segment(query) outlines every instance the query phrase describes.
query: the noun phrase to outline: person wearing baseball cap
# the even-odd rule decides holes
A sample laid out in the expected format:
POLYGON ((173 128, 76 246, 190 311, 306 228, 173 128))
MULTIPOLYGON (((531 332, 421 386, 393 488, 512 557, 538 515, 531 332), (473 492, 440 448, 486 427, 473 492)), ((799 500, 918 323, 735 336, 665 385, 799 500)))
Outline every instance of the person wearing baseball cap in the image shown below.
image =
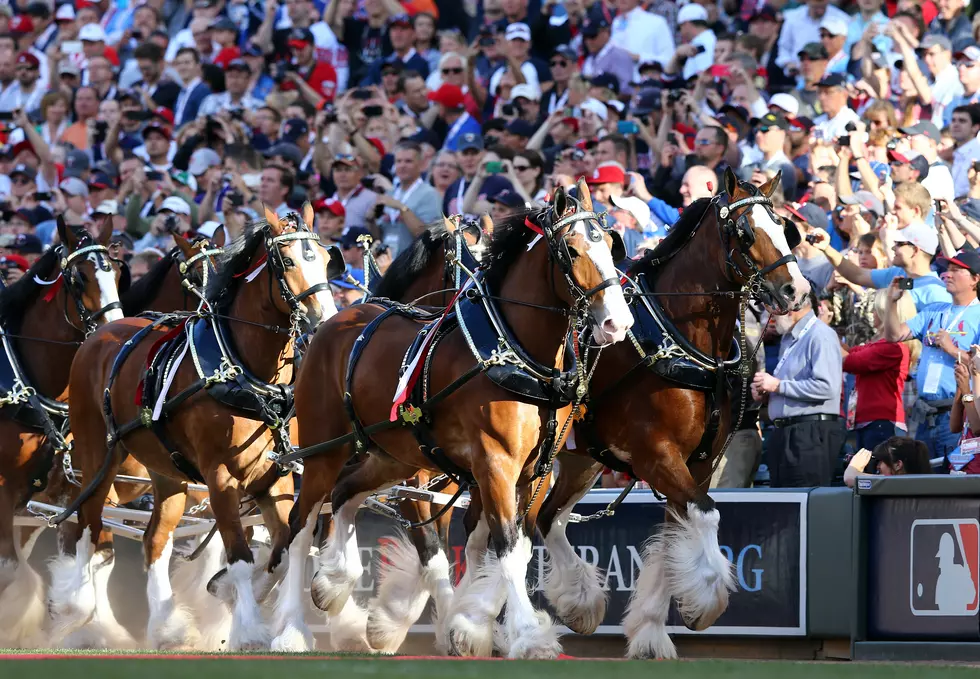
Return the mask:
POLYGON ((5 109, 10 106, 28 113, 40 108, 41 99, 46 92, 40 79, 40 59, 29 51, 24 51, 16 56, 15 65, 16 82, 9 88, 5 89, 2 95, 2 102, 5 109))
POLYGON ((484 137, 478 132, 472 132, 460 135, 457 144, 457 160, 460 170, 460 177, 453 184, 449 186, 444 194, 443 203, 443 214, 449 215, 458 214, 463 214, 464 197, 481 167, 484 155, 484 137))
POLYGON ((821 138, 828 141, 832 141, 849 134, 848 125, 855 124, 861 119, 848 105, 847 77, 842 74, 831 73, 825 75, 817 84, 818 99, 824 113, 815 119, 815 133, 821 138))
POLYGON ((593 200, 603 204, 607 204, 612 196, 619 197, 624 194, 627 183, 627 176, 624 168, 618 163, 610 161, 598 165, 591 175, 586 178, 593 200))
POLYGON ((174 244, 171 233, 187 234, 191 229, 192 210, 188 201, 178 196, 168 196, 161 204, 159 209, 150 224, 149 229, 141 238, 136 241, 134 248, 137 253, 148 248, 156 248, 164 252, 168 251, 174 244))
MULTIPOLYGON (((503 55, 509 62, 519 64, 526 83, 541 92, 541 75, 546 75, 548 69, 542 69, 540 75, 538 68, 530 58, 531 40, 531 31, 527 23, 517 22, 508 25, 505 31, 506 42, 503 55)), ((491 76, 489 86, 490 94, 496 96, 504 73, 511 67, 508 63, 498 67, 491 76)))
POLYGON ((142 149, 137 149, 136 154, 141 156, 140 150, 145 151, 145 156, 154 170, 164 172, 169 170, 171 166, 171 147, 172 129, 168 126, 152 122, 143 128, 142 135, 144 142, 142 149))
MULTIPOLYGON (((977 288, 980 283, 980 256, 971 251, 962 251, 947 260, 947 270, 943 275, 948 301, 919 308, 916 315, 904 323, 899 322, 895 304, 904 293, 900 280, 891 281, 884 327, 885 340, 896 342, 912 338, 922 341, 922 351, 916 374, 917 398, 924 403, 929 416, 920 426, 915 438, 929 445, 930 458, 944 457, 949 459, 959 444, 962 429, 950 426, 950 416, 954 398, 959 396, 955 369, 958 364, 971 365, 970 347, 980 343, 980 305, 977 301, 977 288)), ((917 248, 919 240, 926 233, 924 226, 922 234, 907 234, 908 228, 901 231, 895 250, 917 248)), ((963 405, 974 406, 969 401, 963 405)))
POLYGON ((819 28, 820 43, 826 48, 829 56, 826 73, 833 73, 846 74, 849 61, 849 52, 844 49, 847 39, 849 24, 849 18, 827 13, 822 19, 819 28))
POLYGON ((799 101, 799 109, 796 115, 807 117, 811 119, 816 118, 820 109, 817 84, 824 76, 829 58, 826 48, 818 42, 809 42, 800 49, 795 57, 799 64, 799 77, 793 77, 793 88, 789 94, 799 101))
POLYGON ((929 165, 928 175, 920 179, 920 183, 928 189, 930 194, 934 200, 944 199, 951 201, 955 198, 954 182, 949 167, 939 158, 939 146, 942 141, 941 132, 930 120, 922 120, 915 125, 899 128, 900 132, 910 137, 910 145, 912 150, 921 154, 929 165))
POLYGON ((611 43, 611 24, 605 17, 601 16, 582 25, 583 43, 587 50, 587 55, 583 63, 581 73, 587 78, 593 79, 593 85, 596 85, 595 78, 605 76, 613 79, 613 89, 617 95, 621 92, 631 93, 631 84, 634 78, 635 64, 631 53, 611 43))
POLYGON ((334 198, 323 198, 314 202, 312 206, 317 217, 316 230, 322 240, 331 241, 340 238, 344 230, 346 215, 346 210, 344 205, 341 201, 334 198))
POLYGON ((392 50, 391 54, 375 61, 371 66, 367 80, 367 84, 379 86, 382 82, 382 70, 386 65, 398 63, 404 71, 413 71, 425 78, 429 77, 430 69, 427 60, 414 49, 416 35, 413 23, 407 13, 393 15, 388 21, 388 37, 392 50))
POLYGON ((665 67, 665 73, 671 75, 679 72, 686 81, 708 69, 714 62, 716 37, 707 25, 709 20, 707 10, 701 5, 695 2, 691 2, 678 9, 676 20, 679 34, 682 44, 675 51, 674 55, 665 67))
POLYGON ((789 201, 796 200, 798 193, 795 167, 790 159, 783 152, 790 125, 783 113, 778 108, 757 119, 753 119, 756 146, 763 156, 759 161, 744 164, 738 173, 746 181, 750 181, 754 172, 782 172, 781 181, 785 199, 789 201))
POLYGON ((254 111, 263 106, 264 102, 256 98, 249 93, 252 73, 252 69, 244 59, 237 58, 230 61, 224 69, 225 91, 217 94, 212 93, 205 98, 199 110, 199 116, 211 116, 223 111, 254 111))
POLYGON ((947 126, 951 121, 952 112, 960 106, 980 103, 980 46, 973 42, 964 46, 958 46, 954 54, 954 62, 958 71, 959 79, 963 91, 952 99, 944 108, 943 125, 947 126))
POLYGON ((314 37, 309 28, 294 28, 290 34, 287 43, 292 59, 290 69, 286 69, 284 64, 280 63, 275 65, 274 76, 278 90, 282 92, 298 92, 302 98, 317 107, 321 106, 324 102, 332 102, 337 93, 338 78, 336 71, 332 65, 316 58, 316 49, 314 37))
POLYGON ((948 303, 951 299, 942 282, 930 266, 938 248, 938 235, 935 229, 920 222, 894 231, 893 242, 893 266, 885 269, 865 269, 847 259, 830 245, 830 237, 824 229, 814 229, 813 234, 816 238, 814 245, 825 254, 832 265, 844 278, 862 287, 880 289, 887 288, 895 278, 908 278, 912 280, 911 296, 916 305, 916 309, 920 311, 928 305, 941 302, 948 303))
POLYGON ((454 152, 458 150, 458 144, 464 135, 479 135, 481 131, 481 124, 466 111, 465 95, 459 86, 444 82, 438 89, 428 94, 428 99, 437 105, 439 117, 444 121, 448 129, 442 148, 454 152))
POLYGON ((499 223, 511 217, 512 215, 525 209, 525 200, 516 192, 509 188, 504 188, 488 198, 491 205, 491 209, 490 214, 495 223, 499 223))

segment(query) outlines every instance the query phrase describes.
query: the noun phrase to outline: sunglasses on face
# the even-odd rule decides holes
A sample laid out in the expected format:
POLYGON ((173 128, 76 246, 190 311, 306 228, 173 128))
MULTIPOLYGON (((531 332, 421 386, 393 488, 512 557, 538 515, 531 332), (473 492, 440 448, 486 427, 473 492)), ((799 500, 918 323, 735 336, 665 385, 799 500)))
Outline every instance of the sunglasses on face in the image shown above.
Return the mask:
POLYGON ((463 73, 463 69, 460 67, 456 67, 452 68, 444 68, 440 70, 443 75, 452 74, 459 74, 463 73))
POLYGON ((514 164, 512 165, 514 169, 514 170, 520 172, 525 171, 530 169, 532 167, 529 165, 520 165, 514 164))
POLYGON ((568 62, 564 60, 557 59, 549 62, 551 67, 556 68, 563 68, 568 66, 568 62))
POLYGON ((766 133, 772 129, 777 129, 769 126, 761 126, 757 128, 757 132, 760 133, 766 133))
POLYGON ((711 140, 705 139, 699 139, 701 140, 696 140, 695 143, 698 146, 706 146, 714 144, 715 142, 711 140))
POLYGON ((22 176, 18 176, 11 179, 12 183, 16 185, 27 185, 33 182, 30 180, 22 176))

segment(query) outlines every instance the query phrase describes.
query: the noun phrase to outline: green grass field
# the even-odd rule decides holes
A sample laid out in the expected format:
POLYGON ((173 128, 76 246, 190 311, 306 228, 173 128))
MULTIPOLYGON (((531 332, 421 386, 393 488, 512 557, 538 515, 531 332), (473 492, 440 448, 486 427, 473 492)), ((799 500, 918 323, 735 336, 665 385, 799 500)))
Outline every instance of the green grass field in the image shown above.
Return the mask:
POLYGON ((966 666, 849 663, 845 662, 798 663, 775 661, 732 661, 710 660, 667 662, 584 661, 489 661, 370 659, 330 656, 285 657, 281 659, 224 659, 220 656, 189 660, 162 657, 102 659, 76 655, 44 660, 17 660, 6 654, 0 664, 0 677, 16 679, 54 679, 82 677, 86 679, 208 679, 212 677, 233 677, 237 679, 323 679, 327 677, 398 677, 418 677, 428 679, 693 679, 950 679, 977 677, 978 668, 966 666))

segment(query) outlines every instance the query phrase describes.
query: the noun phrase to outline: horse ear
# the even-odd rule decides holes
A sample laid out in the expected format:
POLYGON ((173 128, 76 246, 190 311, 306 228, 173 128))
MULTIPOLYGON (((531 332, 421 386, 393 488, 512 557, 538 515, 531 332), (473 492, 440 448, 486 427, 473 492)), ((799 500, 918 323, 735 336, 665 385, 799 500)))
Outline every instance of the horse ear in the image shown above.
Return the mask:
POLYGON ((113 229, 113 219, 111 215, 106 215, 102 220, 99 226, 98 239, 99 243, 104 246, 108 246, 111 240, 113 229))
POLYGON ((730 198, 734 197, 735 193, 738 188, 738 181, 736 176, 729 166, 727 167, 724 176, 724 181, 726 192, 730 198))
POLYGON ((57 219, 57 228, 60 241, 67 247, 74 249, 77 245, 77 239, 73 231, 69 229, 64 219, 60 214, 57 219))
POLYGON ((214 247, 221 248, 225 246, 227 241, 227 227, 223 225, 217 229, 210 239, 212 244, 214 247))
POLYGON ((444 215, 444 224, 448 233, 454 233, 457 229, 458 223, 451 217, 444 215))
POLYGON ((781 170, 779 170, 773 178, 760 187, 760 190, 767 198, 771 198, 780 182, 781 182, 781 170))
POLYGON ((268 222, 274 231, 279 232, 281 227, 280 228, 279 218, 276 213, 272 211, 263 203, 263 208, 265 220, 268 222))
POLYGON ((586 211, 593 211, 593 203, 589 189, 587 184, 583 178, 579 178, 577 185, 578 194, 582 207, 586 211))
POLYGON ((307 226, 310 231, 314 231, 314 211, 310 202, 306 201, 303 206, 302 217, 307 226))
POLYGON ((492 219, 489 214, 484 213, 480 218, 480 224, 483 232, 489 235, 493 235, 494 225, 492 219))
POLYGON ((346 270, 346 262, 344 258, 343 253, 337 245, 332 245, 326 248, 327 254, 327 278, 330 280, 340 277, 346 270))
POLYGON ((554 215, 556 219, 561 217, 565 213, 567 206, 567 196, 564 187, 558 187, 556 190, 552 205, 554 215))
POLYGON ((172 236, 176 245, 186 259, 193 256, 193 247, 187 239, 175 232, 172 236))

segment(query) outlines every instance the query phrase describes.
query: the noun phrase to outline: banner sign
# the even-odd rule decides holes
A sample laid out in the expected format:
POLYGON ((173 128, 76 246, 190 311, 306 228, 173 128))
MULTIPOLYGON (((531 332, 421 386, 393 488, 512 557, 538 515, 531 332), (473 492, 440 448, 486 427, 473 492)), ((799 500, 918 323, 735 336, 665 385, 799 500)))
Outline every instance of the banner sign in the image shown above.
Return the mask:
MULTIPOLYGON (((737 590, 731 594, 729 607, 713 627, 698 634, 779 636, 802 636, 806 634, 806 536, 807 492, 756 491, 713 492, 721 517, 719 543, 736 570, 737 590)), ((612 517, 567 526, 569 540, 581 557, 605 572, 605 588, 609 594, 606 617, 597 634, 623 634, 621 623, 641 565, 643 546, 664 515, 663 503, 656 500, 650 491, 633 491, 612 517)), ((377 553, 382 543, 399 530, 389 518, 365 510, 358 515, 358 540, 366 571, 355 591, 359 601, 367 601, 376 586, 377 553)), ((544 576, 544 547, 535 540, 534 554, 528 570, 528 586, 536 606, 547 608, 541 589, 544 576)), ((462 512, 457 511, 451 528, 449 557, 456 582, 465 570, 462 512)), ((577 505, 576 512, 586 515, 604 508, 618 494, 617 490, 593 490, 577 505)), ((681 634, 690 633, 672 606, 668 632, 681 634)), ((415 631, 429 631, 427 612, 415 631)))
POLYGON ((869 640, 980 640, 980 512, 980 498, 944 497, 913 497, 869 498, 868 536, 867 635, 869 640))

